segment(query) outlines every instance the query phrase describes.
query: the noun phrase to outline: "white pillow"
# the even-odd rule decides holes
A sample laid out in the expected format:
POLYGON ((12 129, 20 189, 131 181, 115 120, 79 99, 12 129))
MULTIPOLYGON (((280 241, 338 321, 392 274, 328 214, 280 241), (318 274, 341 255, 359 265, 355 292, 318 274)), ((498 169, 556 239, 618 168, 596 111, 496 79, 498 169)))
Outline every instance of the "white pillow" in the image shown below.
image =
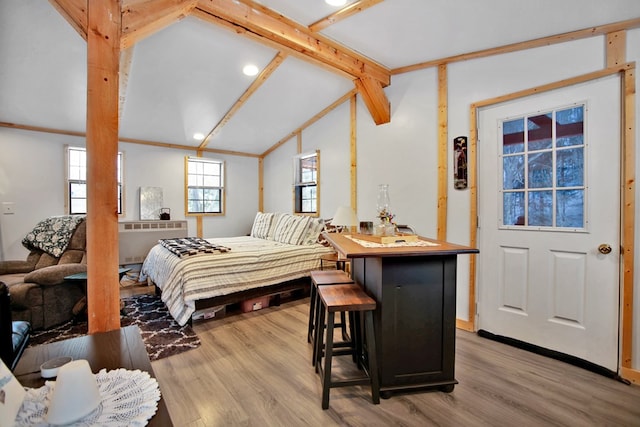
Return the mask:
POLYGON ((292 215, 282 215, 276 225, 274 232, 273 240, 283 243, 297 245, 301 244, 302 239, 309 223, 312 219, 312 217, 292 215))
POLYGON ((324 220, 319 218, 317 219, 313 219, 309 223, 307 229, 303 236, 300 245, 310 245, 318 243, 318 239, 320 234, 324 228, 324 220))
POLYGON ((267 239, 271 225, 274 214, 272 213, 267 213, 257 212, 251 231, 250 236, 253 237, 267 239))
POLYGON ((270 226, 266 238, 270 240, 275 240, 274 237, 276 227, 278 223, 282 217, 287 215, 287 214, 276 212, 278 213, 273 213, 273 214, 270 226))

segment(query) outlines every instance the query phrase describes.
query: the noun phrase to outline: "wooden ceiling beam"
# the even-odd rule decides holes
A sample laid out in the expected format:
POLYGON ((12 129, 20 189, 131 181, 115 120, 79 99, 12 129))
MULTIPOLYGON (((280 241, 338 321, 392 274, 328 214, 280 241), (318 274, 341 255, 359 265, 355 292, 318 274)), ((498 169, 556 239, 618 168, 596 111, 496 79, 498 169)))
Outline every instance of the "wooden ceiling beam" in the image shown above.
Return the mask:
POLYGON ((254 34, 288 49, 293 50, 318 63, 323 64, 342 73, 346 73, 353 78, 368 109, 377 124, 387 123, 390 119, 389 104, 383 89, 390 84, 390 70, 377 63, 311 31, 307 28, 251 0, 200 0, 196 9, 217 19, 228 22, 239 34, 244 31, 254 34))
MULTIPOLYGON (((390 122, 390 106, 383 89, 390 84, 391 73, 389 69, 351 50, 317 34, 305 27, 261 5, 248 0, 124 0, 121 6, 122 27, 120 41, 120 50, 127 49, 143 38, 191 14, 225 26, 241 34, 249 35, 285 51, 292 51, 324 67, 353 79, 375 123, 381 124, 390 122)), ((52 4, 86 40, 87 36, 87 0, 49 0, 52 4)), ((344 9, 342 16, 347 16, 383 0, 362 0, 344 9)))
POLYGON ((173 23, 182 19, 190 14, 192 10, 196 7, 198 0, 125 0, 122 4, 122 25, 121 48, 125 49, 133 45, 142 39, 173 23))
POLYGON ((190 15, 206 22, 219 26, 246 38, 274 49, 303 60, 311 62, 327 70, 338 74, 345 78, 353 80, 353 76, 348 73, 324 63, 313 60, 298 51, 278 43, 265 37, 261 36, 233 23, 196 8, 190 15))
POLYGON ((384 0, 359 0, 359 1, 352 3, 341 9, 309 25, 309 30, 313 32, 317 32, 353 15, 377 4, 384 0))
POLYGON ((87 0, 49 0, 50 3, 67 21, 78 33, 86 42, 87 38, 87 0))
POLYGON ((257 3, 247 0, 199 0, 197 8, 205 12, 223 19, 273 41, 298 51, 315 60, 322 62, 346 72, 355 78, 369 76, 378 80, 385 86, 390 85, 390 70, 324 37, 314 34, 306 27, 257 3))
POLYGON ((373 79, 369 77, 363 77, 355 81, 355 84, 357 89, 369 111, 374 121, 378 125, 388 123, 390 122, 390 104, 379 81, 373 79))

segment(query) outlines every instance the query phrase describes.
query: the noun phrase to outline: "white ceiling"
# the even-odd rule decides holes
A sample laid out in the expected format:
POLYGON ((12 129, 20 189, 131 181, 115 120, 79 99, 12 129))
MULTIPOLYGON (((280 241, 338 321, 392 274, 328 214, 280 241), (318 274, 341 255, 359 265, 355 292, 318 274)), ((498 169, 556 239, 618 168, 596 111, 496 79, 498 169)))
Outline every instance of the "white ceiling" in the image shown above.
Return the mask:
MULTIPOLYGON (((640 17, 640 0, 532 0, 387 0, 322 30, 322 34, 391 69, 488 48, 640 17)), ((120 137, 197 147, 202 142, 192 139, 195 132, 209 133, 255 79, 241 74, 242 67, 249 61, 263 68, 277 55, 277 50, 193 17, 188 17, 140 41, 134 48, 120 124, 120 137)), ((0 0, 0 121, 84 133, 86 108, 86 43, 49 3, 43 0, 0 0)), ((214 135, 206 147, 260 154, 353 88, 353 82, 343 76, 289 55, 285 60, 221 130, 214 135)), ((337 10, 320 0, 261 0, 261 4, 307 26, 337 10)))

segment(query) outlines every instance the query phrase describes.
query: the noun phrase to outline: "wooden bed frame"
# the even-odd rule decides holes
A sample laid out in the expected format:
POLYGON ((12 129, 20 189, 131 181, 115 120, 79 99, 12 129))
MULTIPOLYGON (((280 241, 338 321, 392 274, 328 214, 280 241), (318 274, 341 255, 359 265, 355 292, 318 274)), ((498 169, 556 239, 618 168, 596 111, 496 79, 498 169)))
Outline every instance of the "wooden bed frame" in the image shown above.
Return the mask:
MULTIPOLYGON (((308 276, 276 284, 246 290, 195 301, 195 309, 196 311, 218 306, 225 306, 242 302, 251 299, 268 296, 274 296, 271 305, 280 306, 281 294, 290 292, 294 297, 301 298, 308 296, 310 288, 310 278, 308 276)), ((155 285, 155 291, 157 295, 161 295, 161 290, 155 285)))

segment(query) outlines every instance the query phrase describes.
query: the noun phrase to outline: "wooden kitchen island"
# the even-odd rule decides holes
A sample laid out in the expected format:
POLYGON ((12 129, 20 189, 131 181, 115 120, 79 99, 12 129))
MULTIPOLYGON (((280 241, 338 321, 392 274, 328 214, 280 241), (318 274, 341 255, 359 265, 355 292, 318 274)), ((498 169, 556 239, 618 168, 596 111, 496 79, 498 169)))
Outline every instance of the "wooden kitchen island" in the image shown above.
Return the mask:
POLYGON ((374 317, 380 384, 382 397, 389 397, 392 392, 434 388, 450 393, 457 382, 455 377, 456 278, 457 255, 478 253, 477 249, 421 237, 417 239, 424 243, 407 243, 407 246, 379 245, 367 247, 359 243, 358 236, 325 232, 324 236, 342 257, 350 259, 353 278, 378 302, 374 317), (430 246, 408 246, 419 244, 430 246))

